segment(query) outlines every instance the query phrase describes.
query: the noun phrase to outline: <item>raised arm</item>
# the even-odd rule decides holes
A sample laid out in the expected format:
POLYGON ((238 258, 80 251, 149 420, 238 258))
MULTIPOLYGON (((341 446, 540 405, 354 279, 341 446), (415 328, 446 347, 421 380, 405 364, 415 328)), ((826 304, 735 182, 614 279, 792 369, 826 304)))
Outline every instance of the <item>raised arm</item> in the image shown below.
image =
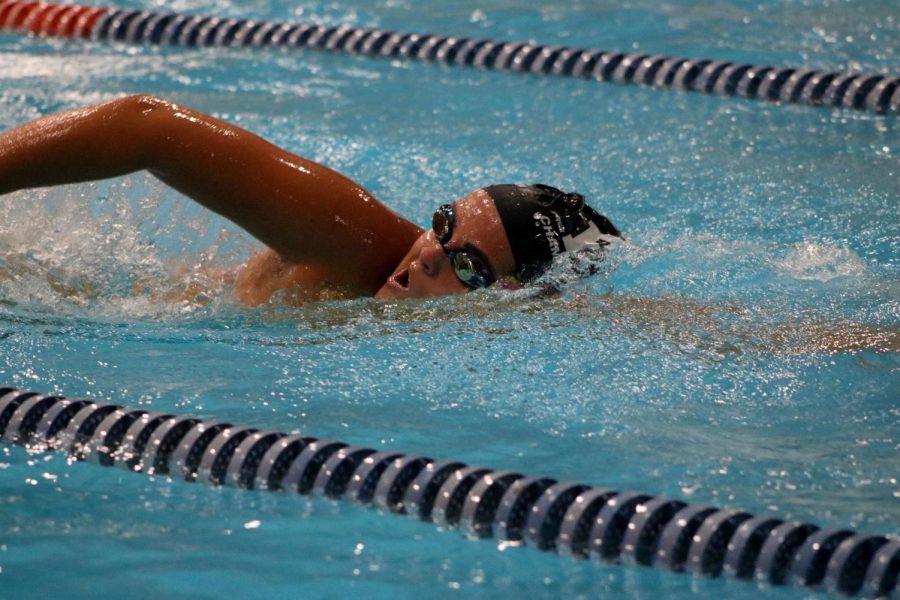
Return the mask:
POLYGON ((20 189, 109 178, 144 169, 204 206, 237 223, 288 261, 309 264, 327 273, 332 281, 377 290, 415 240, 421 229, 387 208, 359 185, 327 167, 285 151, 243 129, 201 113, 149 96, 132 96, 106 103, 41 118, 0 135, 0 194, 20 189))

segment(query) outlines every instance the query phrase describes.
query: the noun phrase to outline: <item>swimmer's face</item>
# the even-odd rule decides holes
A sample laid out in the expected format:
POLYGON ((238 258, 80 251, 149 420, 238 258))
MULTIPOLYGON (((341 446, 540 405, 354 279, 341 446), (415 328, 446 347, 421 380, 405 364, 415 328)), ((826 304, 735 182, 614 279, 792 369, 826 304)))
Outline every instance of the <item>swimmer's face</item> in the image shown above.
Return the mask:
POLYGON ((477 190, 452 204, 454 219, 451 235, 442 246, 433 229, 428 229, 422 233, 375 296, 381 299, 397 299, 462 294, 473 289, 460 281, 449 253, 462 251, 484 265, 493 278, 509 284, 515 265, 511 248, 497 210, 491 197, 483 190, 477 190))

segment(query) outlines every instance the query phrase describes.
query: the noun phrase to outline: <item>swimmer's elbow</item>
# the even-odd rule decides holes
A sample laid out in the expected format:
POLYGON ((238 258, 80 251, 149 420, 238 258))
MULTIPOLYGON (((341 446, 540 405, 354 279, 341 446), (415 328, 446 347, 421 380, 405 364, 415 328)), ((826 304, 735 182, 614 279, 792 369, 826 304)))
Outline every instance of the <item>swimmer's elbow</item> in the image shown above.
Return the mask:
POLYGON ((148 94, 138 94, 124 97, 110 103, 110 115, 109 126, 121 141, 139 155, 140 167, 150 169, 156 167, 160 160, 160 155, 164 152, 163 143, 171 137, 170 132, 174 125, 177 109, 174 104, 156 96, 148 94))
POLYGON ((175 109, 175 105, 159 97, 147 93, 127 96, 109 103, 113 117, 122 120, 123 124, 134 126, 146 126, 155 124, 171 117, 175 109))

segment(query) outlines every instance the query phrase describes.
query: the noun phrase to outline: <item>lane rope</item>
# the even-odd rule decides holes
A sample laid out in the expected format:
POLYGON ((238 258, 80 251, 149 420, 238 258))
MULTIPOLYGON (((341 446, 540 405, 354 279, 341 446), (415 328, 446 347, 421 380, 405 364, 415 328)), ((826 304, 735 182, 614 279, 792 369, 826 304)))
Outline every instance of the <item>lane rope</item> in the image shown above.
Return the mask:
POLYGON ((533 43, 398 32, 372 28, 261 21, 18 0, 0 0, 0 30, 47 36, 144 45, 199 47, 305 48, 403 60, 413 60, 502 71, 574 77, 599 81, 681 90, 777 102, 859 109, 881 113, 900 113, 900 78, 896 75, 825 71, 806 68, 765 66, 708 59, 692 59, 637 52, 628 53, 533 43))
POLYGON ((623 492, 547 477, 536 477, 421 456, 349 445, 339 441, 287 434, 80 399, 69 399, 11 388, 0 388, 0 441, 27 447, 31 452, 57 450, 76 460, 142 473, 216 485, 314 495, 372 505, 386 512, 405 514, 443 526, 459 528, 474 537, 500 539, 580 559, 641 565, 715 577, 720 575, 772 585, 788 584, 825 590, 833 594, 900 598, 900 539, 845 530, 822 529, 815 525, 701 505, 635 492, 623 492))

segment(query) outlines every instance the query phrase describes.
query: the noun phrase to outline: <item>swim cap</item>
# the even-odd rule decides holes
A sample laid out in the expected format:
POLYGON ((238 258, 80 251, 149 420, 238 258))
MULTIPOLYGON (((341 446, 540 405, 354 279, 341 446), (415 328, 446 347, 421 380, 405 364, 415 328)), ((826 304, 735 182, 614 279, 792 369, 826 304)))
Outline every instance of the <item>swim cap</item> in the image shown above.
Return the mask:
POLYGON ((541 275, 552 262, 555 256, 567 252, 601 248, 609 244, 611 237, 621 237, 619 230, 604 216, 585 203, 584 196, 574 192, 567 193, 553 187, 541 184, 524 185, 514 184, 499 184, 484 188, 494 201, 511 247, 519 279, 525 283, 541 275))

